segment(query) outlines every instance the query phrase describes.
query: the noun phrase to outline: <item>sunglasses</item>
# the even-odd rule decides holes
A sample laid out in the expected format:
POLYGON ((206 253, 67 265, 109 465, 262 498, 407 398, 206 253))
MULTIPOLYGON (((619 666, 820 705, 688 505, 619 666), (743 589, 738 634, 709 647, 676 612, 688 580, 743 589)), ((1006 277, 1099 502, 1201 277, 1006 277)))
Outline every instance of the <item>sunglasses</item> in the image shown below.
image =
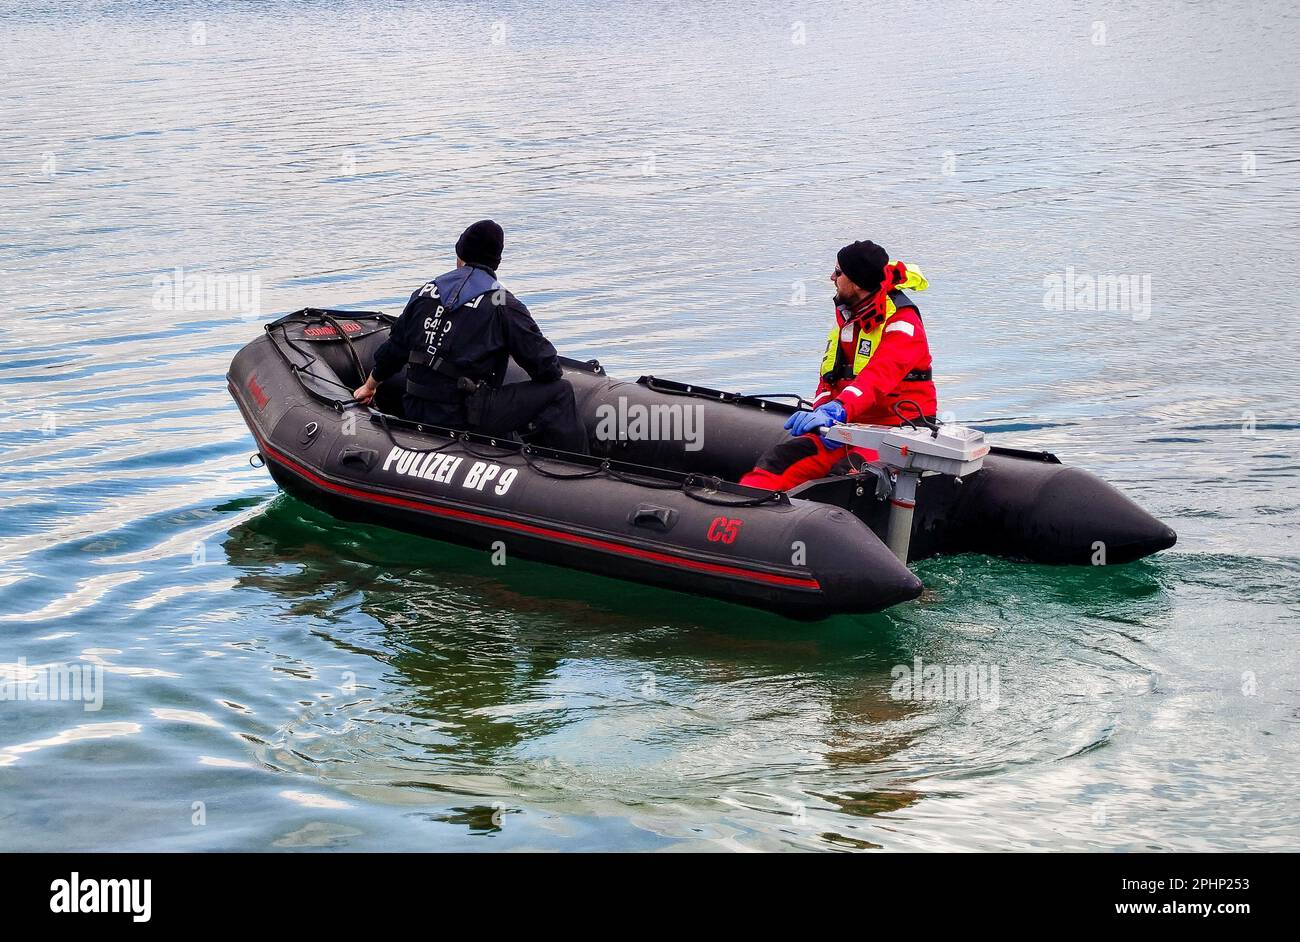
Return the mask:
POLYGON ((833 277, 838 278, 842 276, 843 274, 842 270, 838 267, 836 267, 833 272, 833 277))

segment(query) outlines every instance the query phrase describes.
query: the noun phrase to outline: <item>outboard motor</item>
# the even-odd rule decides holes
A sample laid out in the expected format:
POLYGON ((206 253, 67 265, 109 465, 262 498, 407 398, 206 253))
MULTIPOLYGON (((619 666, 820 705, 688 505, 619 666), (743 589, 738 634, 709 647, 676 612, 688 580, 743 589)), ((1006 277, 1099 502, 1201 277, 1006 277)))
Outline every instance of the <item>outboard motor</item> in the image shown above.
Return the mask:
POLYGON ((922 425, 887 426, 863 424, 839 424, 816 430, 829 440, 856 447, 872 449, 879 455, 878 461, 867 466, 878 479, 877 496, 888 499, 890 505, 886 543, 900 561, 907 564, 913 525, 917 489, 922 476, 928 473, 946 475, 958 480, 981 469, 989 448, 982 431, 957 425, 922 425))

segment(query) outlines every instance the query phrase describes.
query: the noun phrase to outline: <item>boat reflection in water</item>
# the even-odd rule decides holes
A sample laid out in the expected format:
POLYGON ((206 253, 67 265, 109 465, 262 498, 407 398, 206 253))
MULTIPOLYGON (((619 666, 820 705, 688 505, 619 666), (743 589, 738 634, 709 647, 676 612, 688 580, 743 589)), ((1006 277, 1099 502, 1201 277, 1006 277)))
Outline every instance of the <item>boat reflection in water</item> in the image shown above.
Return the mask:
MULTIPOLYGON (((326 665, 285 665, 335 689, 292 702, 293 719, 249 741, 262 764, 478 833, 496 833, 516 811, 625 818, 662 839, 728 841, 737 836, 717 822, 735 820, 751 841, 854 848, 877 846, 876 822, 905 812, 948 774, 977 775, 1007 761, 1007 748, 1025 747, 1023 717, 1005 685, 1024 681, 1015 662, 996 663, 1003 686, 995 709, 977 700, 898 695, 898 672, 916 662, 987 665, 988 656, 971 653, 992 637, 990 632, 945 630, 934 622, 931 599, 910 610, 830 619, 813 626, 726 603, 698 601, 685 613, 674 593, 518 560, 494 567, 488 554, 376 528, 344 523, 283 495, 255 517, 231 529, 225 550, 242 586, 279 601, 290 625, 304 626, 344 656, 345 671, 326 665), (928 755, 938 738, 944 753, 928 755)), ((1161 593, 1144 563, 1122 569, 1077 571, 1079 597, 1128 606, 1161 593)), ((1002 585, 1003 601, 1060 585, 1060 570, 977 559, 999 571, 972 577, 978 584, 1018 571, 1056 573, 1050 581, 1002 585)), ((1052 749, 1050 737, 1031 750, 1052 749)), ((945 591, 965 594, 959 581, 945 591)))

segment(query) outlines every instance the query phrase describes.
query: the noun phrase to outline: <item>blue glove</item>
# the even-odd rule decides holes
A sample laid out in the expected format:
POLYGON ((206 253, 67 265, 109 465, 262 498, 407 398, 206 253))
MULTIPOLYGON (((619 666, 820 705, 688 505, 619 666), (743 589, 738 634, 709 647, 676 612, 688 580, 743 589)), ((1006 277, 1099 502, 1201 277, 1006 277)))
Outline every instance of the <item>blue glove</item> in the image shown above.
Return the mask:
MULTIPOLYGON (((823 426, 828 427, 844 421, 845 417, 844 407, 837 401, 831 401, 812 411, 801 411, 794 414, 787 420, 784 427, 795 437, 807 434, 816 428, 823 426)), ((826 443, 831 446, 836 443, 826 443)))

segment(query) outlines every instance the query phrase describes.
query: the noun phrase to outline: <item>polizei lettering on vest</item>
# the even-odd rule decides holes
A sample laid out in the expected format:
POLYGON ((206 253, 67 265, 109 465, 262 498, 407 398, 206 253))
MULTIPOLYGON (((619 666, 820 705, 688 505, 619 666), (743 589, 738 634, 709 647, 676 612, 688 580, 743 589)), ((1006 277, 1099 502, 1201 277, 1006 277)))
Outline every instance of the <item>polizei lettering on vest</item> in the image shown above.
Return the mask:
POLYGON ((60 879, 52 882, 50 886, 51 891, 50 910, 55 913, 131 913, 133 921, 138 923, 147 922, 151 919, 151 879, 81 879, 78 872, 74 871, 67 880, 60 879))
MULTIPOLYGON (((447 484, 454 483, 458 470, 464 462, 464 458, 441 452, 416 452, 393 446, 383 462, 383 470, 411 477, 447 484)), ((490 490, 497 495, 504 495, 517 477, 518 469, 510 468, 502 469, 500 465, 477 460, 470 467, 461 483, 461 487, 484 492, 487 484, 496 481, 490 490)))

